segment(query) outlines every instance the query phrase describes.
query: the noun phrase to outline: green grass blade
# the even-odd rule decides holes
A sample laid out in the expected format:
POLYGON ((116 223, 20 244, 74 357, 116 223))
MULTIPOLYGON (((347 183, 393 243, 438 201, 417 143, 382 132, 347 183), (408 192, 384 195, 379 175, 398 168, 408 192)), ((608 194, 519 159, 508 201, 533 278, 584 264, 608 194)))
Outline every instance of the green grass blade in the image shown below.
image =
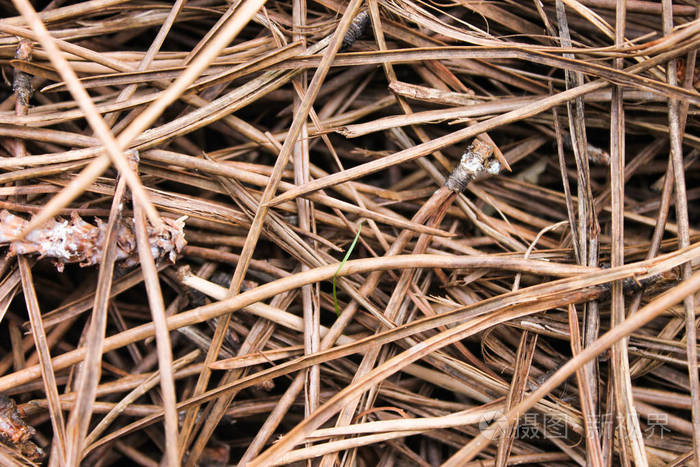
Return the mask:
POLYGON ((359 238, 362 228, 362 224, 360 223, 357 233, 353 241, 347 251, 337 270, 333 277, 332 286, 332 292, 334 301, 335 309, 337 316, 341 315, 340 314, 340 310, 337 298, 336 289, 336 282, 338 273, 346 263, 355 247, 359 238))

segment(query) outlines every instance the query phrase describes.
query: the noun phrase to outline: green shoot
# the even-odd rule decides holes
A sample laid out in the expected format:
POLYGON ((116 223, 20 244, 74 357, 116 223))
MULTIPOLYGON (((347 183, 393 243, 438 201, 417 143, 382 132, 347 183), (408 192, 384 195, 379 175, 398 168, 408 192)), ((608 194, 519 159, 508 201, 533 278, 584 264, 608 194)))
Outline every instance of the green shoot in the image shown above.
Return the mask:
POLYGON ((339 272, 348 260, 358 241, 362 228, 362 224, 360 223, 357 233, 355 236, 353 241, 347 251, 337 270, 333 277, 332 288, 332 292, 334 301, 335 309, 337 316, 340 316, 340 308, 338 302, 336 291, 336 284, 337 276, 339 272))

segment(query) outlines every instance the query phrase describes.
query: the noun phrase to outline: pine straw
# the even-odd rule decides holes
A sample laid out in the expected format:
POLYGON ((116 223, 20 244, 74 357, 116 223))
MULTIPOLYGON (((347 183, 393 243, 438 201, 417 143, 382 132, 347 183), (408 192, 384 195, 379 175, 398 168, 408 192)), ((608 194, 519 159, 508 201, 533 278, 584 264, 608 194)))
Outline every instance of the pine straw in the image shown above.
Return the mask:
POLYGON ((700 9, 691 1, 557 0, 431 3, 406 0, 186 2, 161 3, 96 0, 67 5, 55 0, 37 14, 27 0, 0 3, 0 58, 7 85, 0 92, 0 210, 25 220, 0 226, 4 242, 0 267, 0 463, 7 465, 234 465, 316 464, 321 465, 504 465, 517 463, 683 465, 700 460, 700 392, 695 298, 700 288, 700 236, 697 179, 700 138, 697 122, 700 9), (66 264, 42 243, 43 256, 14 254, 29 233, 55 229, 72 216, 99 226, 99 239, 63 238, 69 248, 90 248, 91 265, 66 264), (448 178, 475 137, 494 157, 480 167, 500 174, 479 177, 458 194, 448 178), (164 227, 185 216, 186 245, 172 264, 149 245, 154 234, 167 243, 164 227), (132 261, 117 262, 126 223, 130 226, 132 261), (359 231, 359 242, 340 271, 338 265, 359 231), (337 281, 338 316, 332 282, 337 281))

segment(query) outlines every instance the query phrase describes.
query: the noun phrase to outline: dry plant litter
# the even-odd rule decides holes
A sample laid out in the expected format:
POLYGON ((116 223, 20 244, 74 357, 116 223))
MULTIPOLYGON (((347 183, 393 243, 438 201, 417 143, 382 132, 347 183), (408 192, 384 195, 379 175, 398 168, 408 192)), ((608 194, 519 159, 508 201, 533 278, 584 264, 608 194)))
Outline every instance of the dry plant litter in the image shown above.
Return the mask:
POLYGON ((134 2, 130 0, 46 1, 0 1, 0 264, 0 465, 336 466, 700 465, 700 392, 696 306, 700 289, 699 167, 700 6, 691 0, 572 0, 417 2, 413 0, 217 1, 134 2))

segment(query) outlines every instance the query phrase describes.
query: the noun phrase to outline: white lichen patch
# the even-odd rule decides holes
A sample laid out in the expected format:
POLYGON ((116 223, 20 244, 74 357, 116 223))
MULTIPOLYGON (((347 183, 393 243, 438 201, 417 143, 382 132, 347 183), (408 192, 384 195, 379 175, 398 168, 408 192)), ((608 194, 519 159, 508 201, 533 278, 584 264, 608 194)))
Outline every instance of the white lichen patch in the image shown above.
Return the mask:
POLYGON ((459 164, 453 171, 446 182, 446 186, 453 191, 458 192, 463 192, 466 186, 474 180, 487 174, 494 175, 500 172, 501 166, 499 162, 492 157, 493 152, 493 148, 489 145, 478 140, 474 140, 462 157, 459 164))
POLYGON ((490 175, 495 175, 499 173, 501 169, 501 164, 497 160, 493 160, 488 164, 487 171, 490 175))

